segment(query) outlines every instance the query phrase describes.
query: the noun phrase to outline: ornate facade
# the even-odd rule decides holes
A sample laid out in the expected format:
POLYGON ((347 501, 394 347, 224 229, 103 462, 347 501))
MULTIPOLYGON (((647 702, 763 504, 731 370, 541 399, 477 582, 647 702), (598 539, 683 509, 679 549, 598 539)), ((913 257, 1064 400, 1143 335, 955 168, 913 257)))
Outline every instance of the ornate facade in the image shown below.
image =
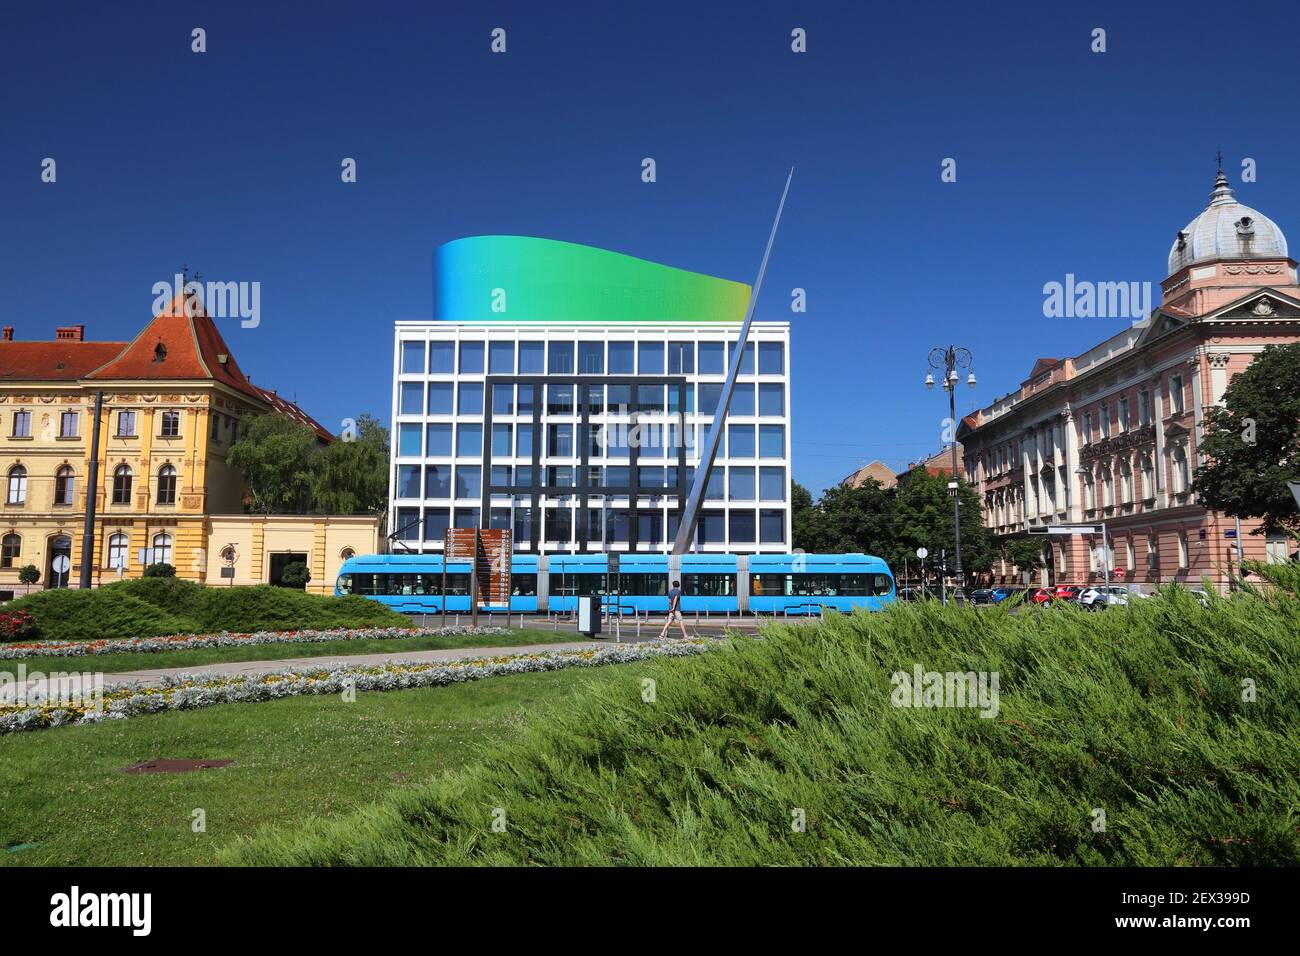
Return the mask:
MULTIPOLYGON (((85 342, 83 325, 58 329, 55 342, 15 342, 12 327, 5 327, 0 345, 0 464, 5 480, 0 528, 0 590, 19 590, 19 569, 33 564, 41 575, 38 587, 76 586, 80 579, 88 475, 98 470, 92 560, 92 584, 140 576, 147 563, 172 563, 180 577, 204 583, 214 573, 209 555, 213 515, 242 516, 245 487, 241 474, 225 462, 228 451, 248 416, 272 411, 292 416, 314 427, 323 442, 332 436, 294 405, 251 383, 239 368, 212 320, 179 298, 129 342, 85 342), (98 461, 91 460, 96 392, 103 392, 98 461)), ((374 522, 359 529, 352 549, 374 550, 374 522)), ((309 561, 325 573, 324 563, 308 549, 309 561)))
MULTIPOLYGON (((1151 586, 1175 581, 1198 587, 1205 578, 1223 590, 1235 573, 1239 539, 1247 559, 1286 560, 1288 541, 1256 534, 1257 521, 1237 521, 1203 507, 1190 487, 1197 468, 1206 462, 1200 447, 1207 411, 1222 400, 1229 381, 1267 345, 1300 342, 1300 285, 1281 230, 1265 216, 1236 201, 1221 170, 1208 207, 1175 237, 1159 306, 1144 320, 1073 358, 1040 358, 1018 389, 964 419, 958 434, 965 447, 965 476, 982 493, 985 525, 1004 535, 1057 524, 1106 524, 1112 550, 1112 579, 1151 586)), ((1100 535, 1043 537, 1045 567, 1039 583, 1097 583, 1104 575, 1100 535)), ((1014 567, 996 566, 992 578, 998 583, 1021 580, 1014 567)))

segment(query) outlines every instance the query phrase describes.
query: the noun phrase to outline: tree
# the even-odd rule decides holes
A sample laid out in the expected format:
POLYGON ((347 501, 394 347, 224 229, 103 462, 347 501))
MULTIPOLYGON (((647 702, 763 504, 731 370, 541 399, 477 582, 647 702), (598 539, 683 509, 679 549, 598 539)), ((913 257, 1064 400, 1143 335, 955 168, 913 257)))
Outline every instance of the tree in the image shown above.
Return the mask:
POLYGON ((326 514, 368 514, 385 515, 387 508, 389 451, 389 431, 371 415, 364 414, 358 419, 355 435, 335 442, 319 451, 316 461, 313 510, 326 514))
POLYGON ((38 582, 40 578, 40 572, 34 565, 29 564, 20 568, 18 577, 19 582, 25 585, 32 585, 38 582))
POLYGON ((1042 544, 1041 540, 1028 536, 1005 538, 1001 544, 1001 555, 1004 560, 1013 565, 1021 572, 1034 572, 1040 569, 1043 563, 1042 544))
MULTIPOLYGON (((932 475, 922 468, 906 477, 896 490, 890 524, 892 547, 883 555, 892 566, 901 566, 904 560, 915 560, 915 549, 924 546, 931 552, 929 559, 937 568, 941 549, 947 549, 948 569, 955 567, 953 509, 947 474, 932 475)), ((996 555, 993 536, 983 524, 981 499, 974 489, 962 482, 959 487, 962 518, 962 564, 965 573, 988 571, 996 555)))
POLYGON ((815 554, 821 550, 820 527, 812 496, 808 489, 797 482, 791 481, 791 506, 792 544, 795 549, 815 554))
POLYGON ((281 574, 280 584, 285 587, 303 589, 312 578, 306 564, 302 562, 293 562, 285 566, 281 574))
POLYGON ((892 511, 891 495, 875 479, 869 479, 860 486, 837 485, 827 489, 815 507, 816 550, 832 553, 847 553, 858 552, 879 555, 890 547, 893 535, 890 530, 892 511))
POLYGON ((146 566, 143 571, 143 577, 149 578, 156 577, 174 577, 176 572, 174 566, 168 563, 162 562, 158 562, 146 566))
POLYGON ((241 470, 251 491, 251 510, 263 513, 308 513, 311 509, 315 479, 314 469, 317 439, 315 430, 310 426, 280 414, 263 414, 250 419, 246 430, 232 446, 226 458, 230 465, 241 470))
POLYGON ((1198 470, 1192 486, 1202 505, 1234 517, 1262 519, 1262 527, 1254 533, 1283 531, 1300 538, 1300 512, 1286 482, 1300 479, 1300 343, 1288 345, 1266 347, 1246 370, 1235 376, 1224 393, 1223 407, 1214 407, 1208 415, 1201 448, 1209 457, 1207 464, 1198 470))

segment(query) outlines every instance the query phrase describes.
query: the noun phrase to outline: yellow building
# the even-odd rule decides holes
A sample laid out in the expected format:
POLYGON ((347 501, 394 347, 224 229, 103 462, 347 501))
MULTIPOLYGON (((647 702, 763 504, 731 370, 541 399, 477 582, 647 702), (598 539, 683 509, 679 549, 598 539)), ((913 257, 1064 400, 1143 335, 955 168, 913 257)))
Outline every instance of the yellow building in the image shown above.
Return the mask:
POLYGON ((378 543, 378 518, 263 517, 244 514, 245 482, 225 458, 247 417, 270 412, 288 415, 315 428, 322 443, 332 435, 294 404, 252 384, 240 370, 213 321, 191 300, 189 310, 179 297, 129 343, 84 341, 84 326, 59 328, 54 342, 15 342, 12 327, 5 327, 0 342, 0 465, 5 481, 0 529, 0 590, 20 590, 18 571, 30 563, 41 573, 37 587, 76 586, 80 580, 88 479, 93 466, 98 474, 91 574, 92 585, 141 575, 147 563, 173 564, 178 577, 205 583, 276 583, 288 556, 306 557, 314 590, 328 589, 346 552, 373 553, 378 543), (102 393, 98 462, 90 460, 96 393, 102 393), (210 553, 233 542, 243 554, 244 568, 210 553))

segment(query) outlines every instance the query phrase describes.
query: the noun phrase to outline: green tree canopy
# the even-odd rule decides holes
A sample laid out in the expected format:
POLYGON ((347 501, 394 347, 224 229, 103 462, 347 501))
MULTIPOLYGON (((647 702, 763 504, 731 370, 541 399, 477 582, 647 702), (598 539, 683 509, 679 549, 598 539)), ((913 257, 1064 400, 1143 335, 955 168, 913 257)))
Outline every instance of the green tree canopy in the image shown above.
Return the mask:
POLYGON ((328 514, 385 514, 387 507, 389 447, 389 431, 371 415, 363 414, 357 421, 355 431, 346 433, 342 438, 318 452, 314 490, 315 510, 328 514))
POLYGON ((1247 369, 1234 377, 1225 392, 1223 406, 1212 408, 1206 420, 1206 432, 1200 448, 1210 457, 1208 463, 1197 471, 1193 487, 1202 505, 1234 517, 1263 519, 1263 531, 1283 531, 1300 538, 1300 512, 1286 482, 1300 479, 1300 344, 1266 347, 1247 369))

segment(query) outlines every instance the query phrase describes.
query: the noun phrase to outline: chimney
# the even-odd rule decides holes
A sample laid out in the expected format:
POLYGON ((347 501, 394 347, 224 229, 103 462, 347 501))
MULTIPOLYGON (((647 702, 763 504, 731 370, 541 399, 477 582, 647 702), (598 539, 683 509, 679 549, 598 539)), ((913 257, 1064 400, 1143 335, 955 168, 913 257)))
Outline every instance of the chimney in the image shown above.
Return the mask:
POLYGON ((4 326, 0 333, 2 331, 3 341, 13 341, 14 329, 12 326, 4 326))
POLYGON ((56 341, 71 341, 80 342, 84 340, 84 334, 85 326, 83 324, 74 326, 60 327, 56 329, 56 341))

